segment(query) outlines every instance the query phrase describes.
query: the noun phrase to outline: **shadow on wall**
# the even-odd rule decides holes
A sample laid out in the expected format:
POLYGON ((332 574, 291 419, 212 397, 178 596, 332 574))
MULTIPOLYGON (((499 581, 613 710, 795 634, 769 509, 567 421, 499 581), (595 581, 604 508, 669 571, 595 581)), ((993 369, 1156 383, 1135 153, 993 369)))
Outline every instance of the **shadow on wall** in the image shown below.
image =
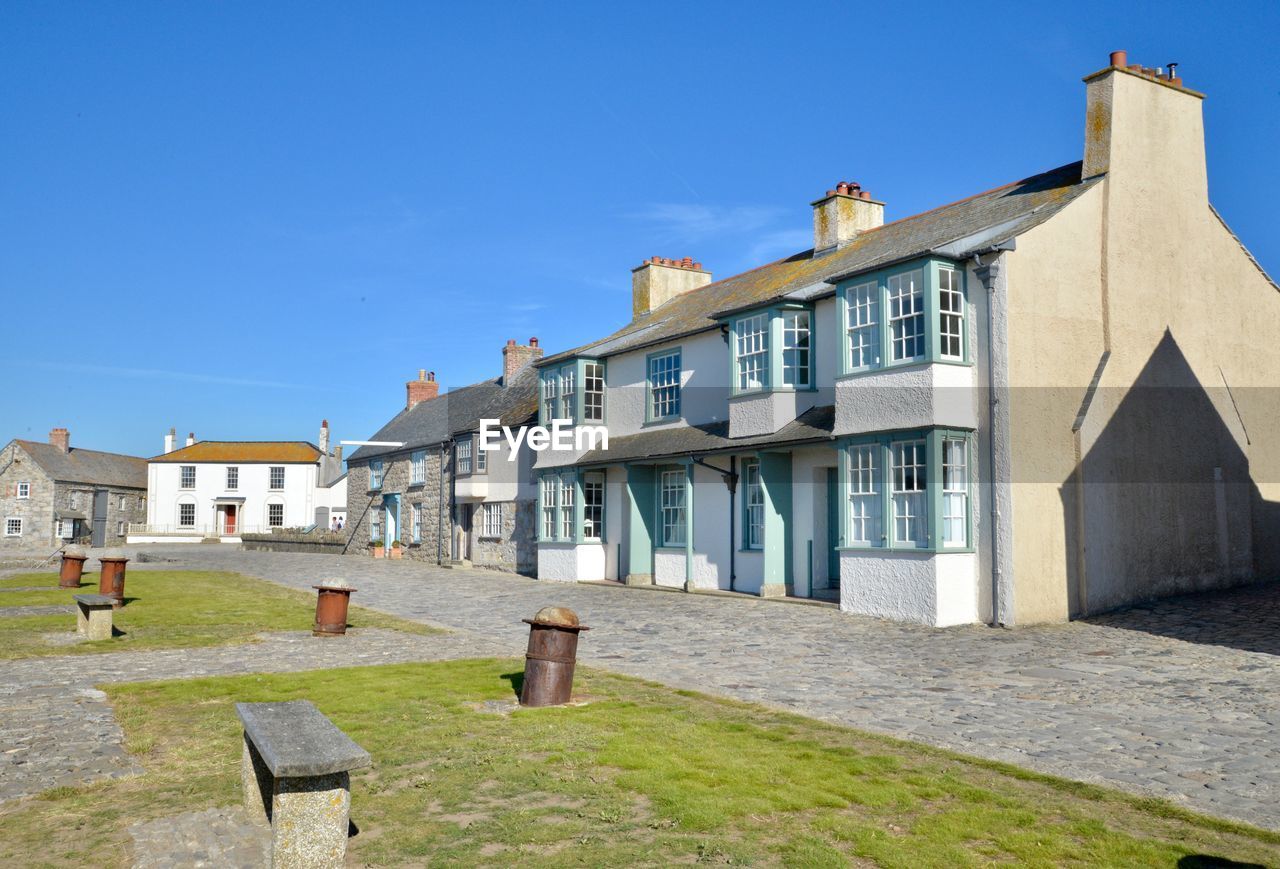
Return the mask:
POLYGON ((1067 593, 1072 618, 1167 596, 1220 589, 1268 577, 1280 560, 1280 504, 1264 501, 1251 475, 1245 431, 1236 414, 1234 396, 1224 387, 1204 388, 1171 332, 1167 331, 1129 388, 1104 387, 1097 390, 1083 415, 1082 454, 1077 471, 1059 487, 1066 530, 1067 593), (1089 422, 1103 425, 1093 438, 1089 422))

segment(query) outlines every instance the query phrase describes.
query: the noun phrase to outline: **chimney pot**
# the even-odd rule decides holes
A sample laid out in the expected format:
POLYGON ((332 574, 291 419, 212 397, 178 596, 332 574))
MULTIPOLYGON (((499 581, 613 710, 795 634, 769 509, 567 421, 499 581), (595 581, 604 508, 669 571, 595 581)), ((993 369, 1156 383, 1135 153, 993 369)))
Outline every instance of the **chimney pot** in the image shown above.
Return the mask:
POLYGON ((883 204, 873 201, 868 191, 864 190, 858 182, 840 181, 833 190, 828 190, 825 197, 812 203, 814 210, 814 250, 818 254, 844 246, 854 240, 861 232, 881 226, 884 221, 883 204))
POLYGON ((1110 53, 1109 64, 1112 67, 1117 67, 1124 68, 1127 64, 1127 51, 1123 50, 1118 50, 1110 53))
POLYGON ((529 345, 533 347, 539 347, 539 341, 536 336, 529 339, 529 345))

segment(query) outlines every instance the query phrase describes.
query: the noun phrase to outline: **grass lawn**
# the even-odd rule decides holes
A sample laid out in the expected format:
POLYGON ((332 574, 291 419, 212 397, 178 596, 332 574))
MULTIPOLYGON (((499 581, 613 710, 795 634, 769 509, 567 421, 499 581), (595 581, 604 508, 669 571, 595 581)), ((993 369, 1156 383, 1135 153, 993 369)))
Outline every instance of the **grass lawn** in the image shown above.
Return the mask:
POLYGON ((1267 864, 1280 860, 1280 835, 1190 814, 1170 806, 775 712, 589 670, 580 671, 578 685, 587 705, 497 714, 477 707, 482 700, 512 700, 518 661, 482 660, 108 686, 127 741, 148 771, 140 777, 78 788, 62 788, 0 809, 0 864, 127 863, 129 822, 239 802, 239 729, 232 702, 309 698, 373 755, 374 768, 354 774, 352 818, 360 833, 350 840, 348 859, 359 865, 563 865, 676 864, 963 866, 1005 861, 1028 865, 1196 866, 1198 854, 1267 864))
MULTIPOLYGON (((204 646, 248 641, 261 631, 308 630, 314 622, 315 593, 295 590, 236 574, 215 572, 138 570, 127 572, 125 586, 126 606, 114 612, 115 635, 111 640, 63 646, 49 644, 40 635, 47 633, 74 633, 75 614, 0 618, 0 660, 43 655, 88 654, 122 650, 204 646)), ((0 607, 71 604, 75 593, 97 593, 98 574, 85 573, 80 589, 0 592, 0 607)), ((355 627, 383 627, 417 633, 432 632, 426 626, 352 605, 348 622, 355 627)), ((8 587, 56 585, 56 574, 24 574, 4 580, 8 587)))

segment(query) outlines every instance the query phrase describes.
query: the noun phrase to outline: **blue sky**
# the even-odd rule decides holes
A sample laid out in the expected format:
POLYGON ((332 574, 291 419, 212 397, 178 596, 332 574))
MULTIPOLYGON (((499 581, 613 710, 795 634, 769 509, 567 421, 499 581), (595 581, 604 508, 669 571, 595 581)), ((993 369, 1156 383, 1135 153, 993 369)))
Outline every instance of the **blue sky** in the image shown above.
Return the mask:
POLYGON ((44 438, 51 426, 67 425, 76 445, 151 456, 170 425, 208 439, 310 439, 325 416, 339 438, 365 438, 403 405, 404 382, 425 366, 449 387, 497 375, 505 339, 537 336, 550 353, 614 330, 629 317, 630 269, 650 255, 692 256, 722 277, 808 247, 811 201, 840 179, 857 180, 886 203, 890 221, 1081 157, 1085 74, 1102 67, 1114 48, 1151 67, 1177 61, 1188 86, 1205 92, 1211 199, 1271 274, 1280 274, 1280 243, 1272 210, 1279 197, 1280 85, 1272 42, 1280 27, 1280 3, 1237 3, 1216 11, 1201 3, 976 4, 752 3, 529 4, 7 3, 0 6, 0 365, 0 437, 44 438))

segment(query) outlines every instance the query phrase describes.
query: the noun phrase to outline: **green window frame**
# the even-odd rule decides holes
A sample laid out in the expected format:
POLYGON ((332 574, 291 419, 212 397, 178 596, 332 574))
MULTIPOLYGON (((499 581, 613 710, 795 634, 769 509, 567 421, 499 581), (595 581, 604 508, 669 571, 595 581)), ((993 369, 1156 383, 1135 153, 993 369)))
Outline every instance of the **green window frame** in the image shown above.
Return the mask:
POLYGON ((763 484, 760 471, 760 464, 758 460, 744 460, 742 471, 743 484, 742 489, 742 532, 743 540, 742 549, 747 550, 762 550, 764 546, 765 504, 763 484))
POLYGON ((776 391, 810 391, 816 389, 815 315, 812 306, 796 303, 765 307, 740 313, 720 320, 729 329, 731 397, 776 391))
MULTIPOLYGON (((547 471, 539 477, 538 512, 538 542, 581 543, 586 540, 583 533, 584 519, 583 475, 576 469, 547 471)), ((603 500, 601 500, 600 520, 603 524, 603 500)), ((598 542, 594 538, 589 542, 598 542)))
POLYGON ((928 258, 844 280, 837 286, 836 299, 841 345, 839 378, 919 364, 938 363, 972 365, 968 334, 969 306, 965 268, 945 259, 928 258))
POLYGON ((843 439, 838 450, 840 506, 839 549, 945 552, 973 552, 973 431, 940 428, 882 433, 843 439))
POLYGON ((682 348, 676 347, 648 354, 646 358, 646 384, 645 423, 665 422, 680 419, 682 404, 682 348))
POLYGON ((549 427, 554 419, 566 419, 575 424, 604 423, 606 414, 607 368, 604 359, 576 358, 567 363, 542 370, 539 375, 539 424, 549 427))

